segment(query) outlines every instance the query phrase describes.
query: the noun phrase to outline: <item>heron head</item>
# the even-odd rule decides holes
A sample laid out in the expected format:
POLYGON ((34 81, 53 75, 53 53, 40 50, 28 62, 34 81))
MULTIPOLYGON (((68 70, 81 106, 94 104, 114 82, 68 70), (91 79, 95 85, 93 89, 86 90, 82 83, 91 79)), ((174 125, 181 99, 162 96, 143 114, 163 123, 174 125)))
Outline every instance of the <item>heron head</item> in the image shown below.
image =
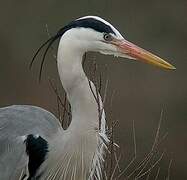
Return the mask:
POLYGON ((112 55, 140 61, 158 66, 162 68, 169 69, 175 69, 175 67, 167 62, 161 58, 145 50, 126 40, 117 29, 108 22, 101 18, 96 16, 87 16, 80 18, 73 21, 63 29, 59 31, 59 34, 63 34, 62 37, 63 41, 65 38, 70 43, 79 48, 79 50, 83 52, 92 51, 99 52, 103 54, 112 55))
POLYGON ((62 28, 53 36, 49 39, 43 44, 41 46, 37 51, 34 56, 31 62, 31 67, 36 57, 41 50, 46 47, 43 56, 40 72, 40 76, 41 78, 42 67, 47 53, 54 41, 60 38, 60 43, 59 48, 63 44, 69 45, 69 46, 73 52, 73 47, 80 52, 84 53, 90 51, 99 52, 103 54, 112 55, 140 61, 150 64, 155 65, 162 68, 169 69, 175 69, 175 67, 167 62, 161 58, 145 50, 126 40, 117 29, 108 22, 101 18, 96 16, 86 16, 75 20, 71 22, 62 28))

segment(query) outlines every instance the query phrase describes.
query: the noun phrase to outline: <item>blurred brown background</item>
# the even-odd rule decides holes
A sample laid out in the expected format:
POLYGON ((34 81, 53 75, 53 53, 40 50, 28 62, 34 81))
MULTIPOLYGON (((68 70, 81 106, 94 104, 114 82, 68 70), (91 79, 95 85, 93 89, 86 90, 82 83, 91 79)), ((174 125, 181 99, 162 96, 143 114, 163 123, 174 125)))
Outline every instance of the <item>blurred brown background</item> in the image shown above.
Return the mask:
POLYGON ((95 54, 89 56, 96 58, 100 70, 104 69, 106 63, 109 74, 109 85, 108 100, 113 90, 116 91, 112 106, 112 110, 106 105, 106 109, 109 119, 119 120, 119 127, 117 127, 116 138, 122 149, 129 156, 133 149, 132 138, 132 121, 134 120, 136 129, 138 156, 142 157, 151 147, 162 108, 163 114, 162 133, 168 132, 169 134, 164 144, 167 151, 167 158, 164 159, 164 164, 168 165, 169 159, 173 159, 171 170, 171 179, 187 179, 187 175, 186 171, 187 165, 187 86, 186 82, 187 78, 187 0, 122 0, 82 0, 78 1, 68 0, 9 0, 3 1, 1 0, 0 5, 0 105, 1 107, 13 104, 30 104, 43 107, 54 113, 57 113, 56 99, 54 93, 49 85, 48 77, 53 78, 59 83, 56 64, 50 52, 44 68, 42 83, 38 83, 39 60, 35 63, 32 71, 29 70, 29 63, 37 47, 48 38, 46 30, 46 23, 48 26, 49 32, 53 34, 61 27, 73 19, 86 15, 98 15, 108 20, 129 40, 140 46, 157 54, 166 59, 177 67, 177 71, 164 71, 154 67, 140 63, 124 59, 117 59, 112 57, 95 54))

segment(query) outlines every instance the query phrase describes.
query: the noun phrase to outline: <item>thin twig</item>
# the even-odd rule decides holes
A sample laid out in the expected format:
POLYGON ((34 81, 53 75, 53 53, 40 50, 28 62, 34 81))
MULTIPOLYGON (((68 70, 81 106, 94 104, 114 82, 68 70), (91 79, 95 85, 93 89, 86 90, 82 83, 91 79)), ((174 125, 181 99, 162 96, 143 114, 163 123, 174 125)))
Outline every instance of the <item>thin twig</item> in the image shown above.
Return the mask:
POLYGON ((60 105, 60 101, 59 101, 58 97, 56 97, 57 101, 57 105, 58 115, 59 121, 62 122, 61 111, 60 105))
POLYGON ((170 173, 171 167, 173 160, 174 159, 170 159, 169 165, 168 168, 167 176, 166 180, 169 180, 170 178, 170 173))
POLYGON ((52 89, 55 93, 61 105, 65 110, 69 117, 71 114, 70 113, 66 108, 66 107, 61 98, 56 87, 54 85, 51 79, 49 79, 50 87, 51 85, 52 89))
POLYGON ((159 175, 160 171, 160 167, 159 166, 156 174, 155 180, 158 180, 159 175))
MULTIPOLYGON (((109 179, 111 180, 112 174, 113 174, 112 171, 113 165, 113 161, 114 147, 114 130, 112 125, 111 134, 110 142, 111 142, 110 148, 111 146, 110 151, 110 170, 109 179)), ((113 124, 113 122, 111 123, 113 124)))
POLYGON ((117 157, 117 153, 115 151, 114 155, 116 162, 119 162, 115 165, 117 165, 119 173, 120 171, 121 173, 121 169, 119 164, 120 158, 121 160, 121 154, 120 154, 118 159, 117 157), (119 161, 118 160, 119 158, 119 161))
POLYGON ((162 159, 165 153, 165 150, 161 155, 159 159, 155 162, 154 161, 154 165, 153 163, 150 168, 139 176, 136 176, 137 179, 139 179, 144 176, 148 173, 150 172, 148 171, 151 171, 162 159))
POLYGON ((113 178, 115 174, 117 168, 120 169, 119 166, 119 162, 121 159, 121 154, 118 159, 115 152, 114 151, 115 162, 116 160, 116 165, 114 167, 110 180, 111 180, 115 179, 113 178))
POLYGON ((152 146, 152 151, 154 149, 159 139, 159 137, 161 125, 162 120, 163 116, 163 110, 162 108, 161 113, 158 126, 155 138, 154 142, 152 146))
MULTIPOLYGON (((49 31, 48 25, 46 23, 46 31, 49 38, 51 38, 52 37, 49 31)), ((52 54, 54 59, 57 61, 57 57, 53 52, 52 54)), ((51 49, 54 50, 53 46, 51 46, 51 49)))
POLYGON ((151 169, 147 175, 146 180, 149 180, 150 174, 151 176, 151 169))
POLYGON ((136 160, 137 156, 137 151, 136 138, 136 134, 134 120, 133 121, 133 137, 134 151, 134 155, 130 162, 129 164, 128 162, 128 164, 124 170, 118 175, 118 179, 119 178, 124 174, 125 174, 125 173, 134 162, 136 160))
POLYGON ((138 177, 141 174, 146 167, 147 165, 151 160, 154 155, 154 154, 156 151, 156 149, 163 140, 168 135, 166 134, 162 137, 160 141, 159 140, 160 129, 162 120, 163 113, 163 109, 161 112, 161 114, 158 125, 155 137, 154 142, 152 146, 151 150, 145 158, 138 164, 137 168, 133 169, 135 170, 131 172, 127 179, 131 177, 133 175, 141 168, 141 169, 137 175, 138 177))
MULTIPOLYGON (((66 124, 65 126, 65 120, 66 108, 65 108, 64 107, 62 118, 62 126, 66 129, 68 125, 66 124)), ((67 98, 66 94, 65 92, 64 101, 63 103, 65 107, 68 107, 66 106, 67 102, 66 104, 67 98)), ((68 110, 67 109, 67 111, 68 111, 68 110)))

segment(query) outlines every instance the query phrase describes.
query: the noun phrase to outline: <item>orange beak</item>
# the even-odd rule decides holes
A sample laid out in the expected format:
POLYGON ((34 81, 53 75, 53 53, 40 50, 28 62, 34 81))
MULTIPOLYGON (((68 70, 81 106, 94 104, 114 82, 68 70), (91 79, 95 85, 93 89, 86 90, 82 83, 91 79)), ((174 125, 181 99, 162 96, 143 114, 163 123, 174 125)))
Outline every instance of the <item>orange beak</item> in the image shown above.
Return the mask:
POLYGON ((173 70, 176 69, 175 67, 161 58, 141 48, 137 46, 132 43, 125 40, 113 39, 111 43, 115 45, 120 53, 125 55, 133 59, 142 61, 143 62, 157 66, 162 68, 167 69, 173 70))

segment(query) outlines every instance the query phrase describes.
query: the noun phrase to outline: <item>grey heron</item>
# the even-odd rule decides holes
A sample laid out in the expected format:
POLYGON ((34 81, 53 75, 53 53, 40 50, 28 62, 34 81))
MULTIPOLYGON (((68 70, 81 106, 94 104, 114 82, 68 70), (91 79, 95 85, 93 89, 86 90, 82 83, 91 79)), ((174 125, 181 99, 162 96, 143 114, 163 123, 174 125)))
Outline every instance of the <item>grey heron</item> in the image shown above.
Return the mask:
POLYGON ((64 130, 55 116, 49 112, 41 108, 27 105, 17 105, 6 107, 0 109, 0 180, 33 180, 37 179, 46 180, 85 180, 102 179, 102 170, 105 151, 109 142, 106 131, 105 113, 103 109, 102 98, 98 95, 101 110, 102 108, 101 120, 101 124, 99 129, 98 103, 95 98, 96 89, 93 83, 87 77, 82 67, 82 58, 85 53, 89 51, 99 52, 103 54, 111 55, 138 60, 167 69, 174 69, 176 68, 159 57, 139 47, 124 39, 118 30, 108 22, 101 18, 96 16, 85 16, 71 22, 62 28, 39 48, 34 57, 32 63, 36 58, 40 51, 45 48, 42 60, 41 69, 48 51, 53 42, 59 39, 60 40, 58 48, 57 59, 58 70, 63 87, 66 91, 69 102, 71 106, 72 120, 67 130, 64 130))

